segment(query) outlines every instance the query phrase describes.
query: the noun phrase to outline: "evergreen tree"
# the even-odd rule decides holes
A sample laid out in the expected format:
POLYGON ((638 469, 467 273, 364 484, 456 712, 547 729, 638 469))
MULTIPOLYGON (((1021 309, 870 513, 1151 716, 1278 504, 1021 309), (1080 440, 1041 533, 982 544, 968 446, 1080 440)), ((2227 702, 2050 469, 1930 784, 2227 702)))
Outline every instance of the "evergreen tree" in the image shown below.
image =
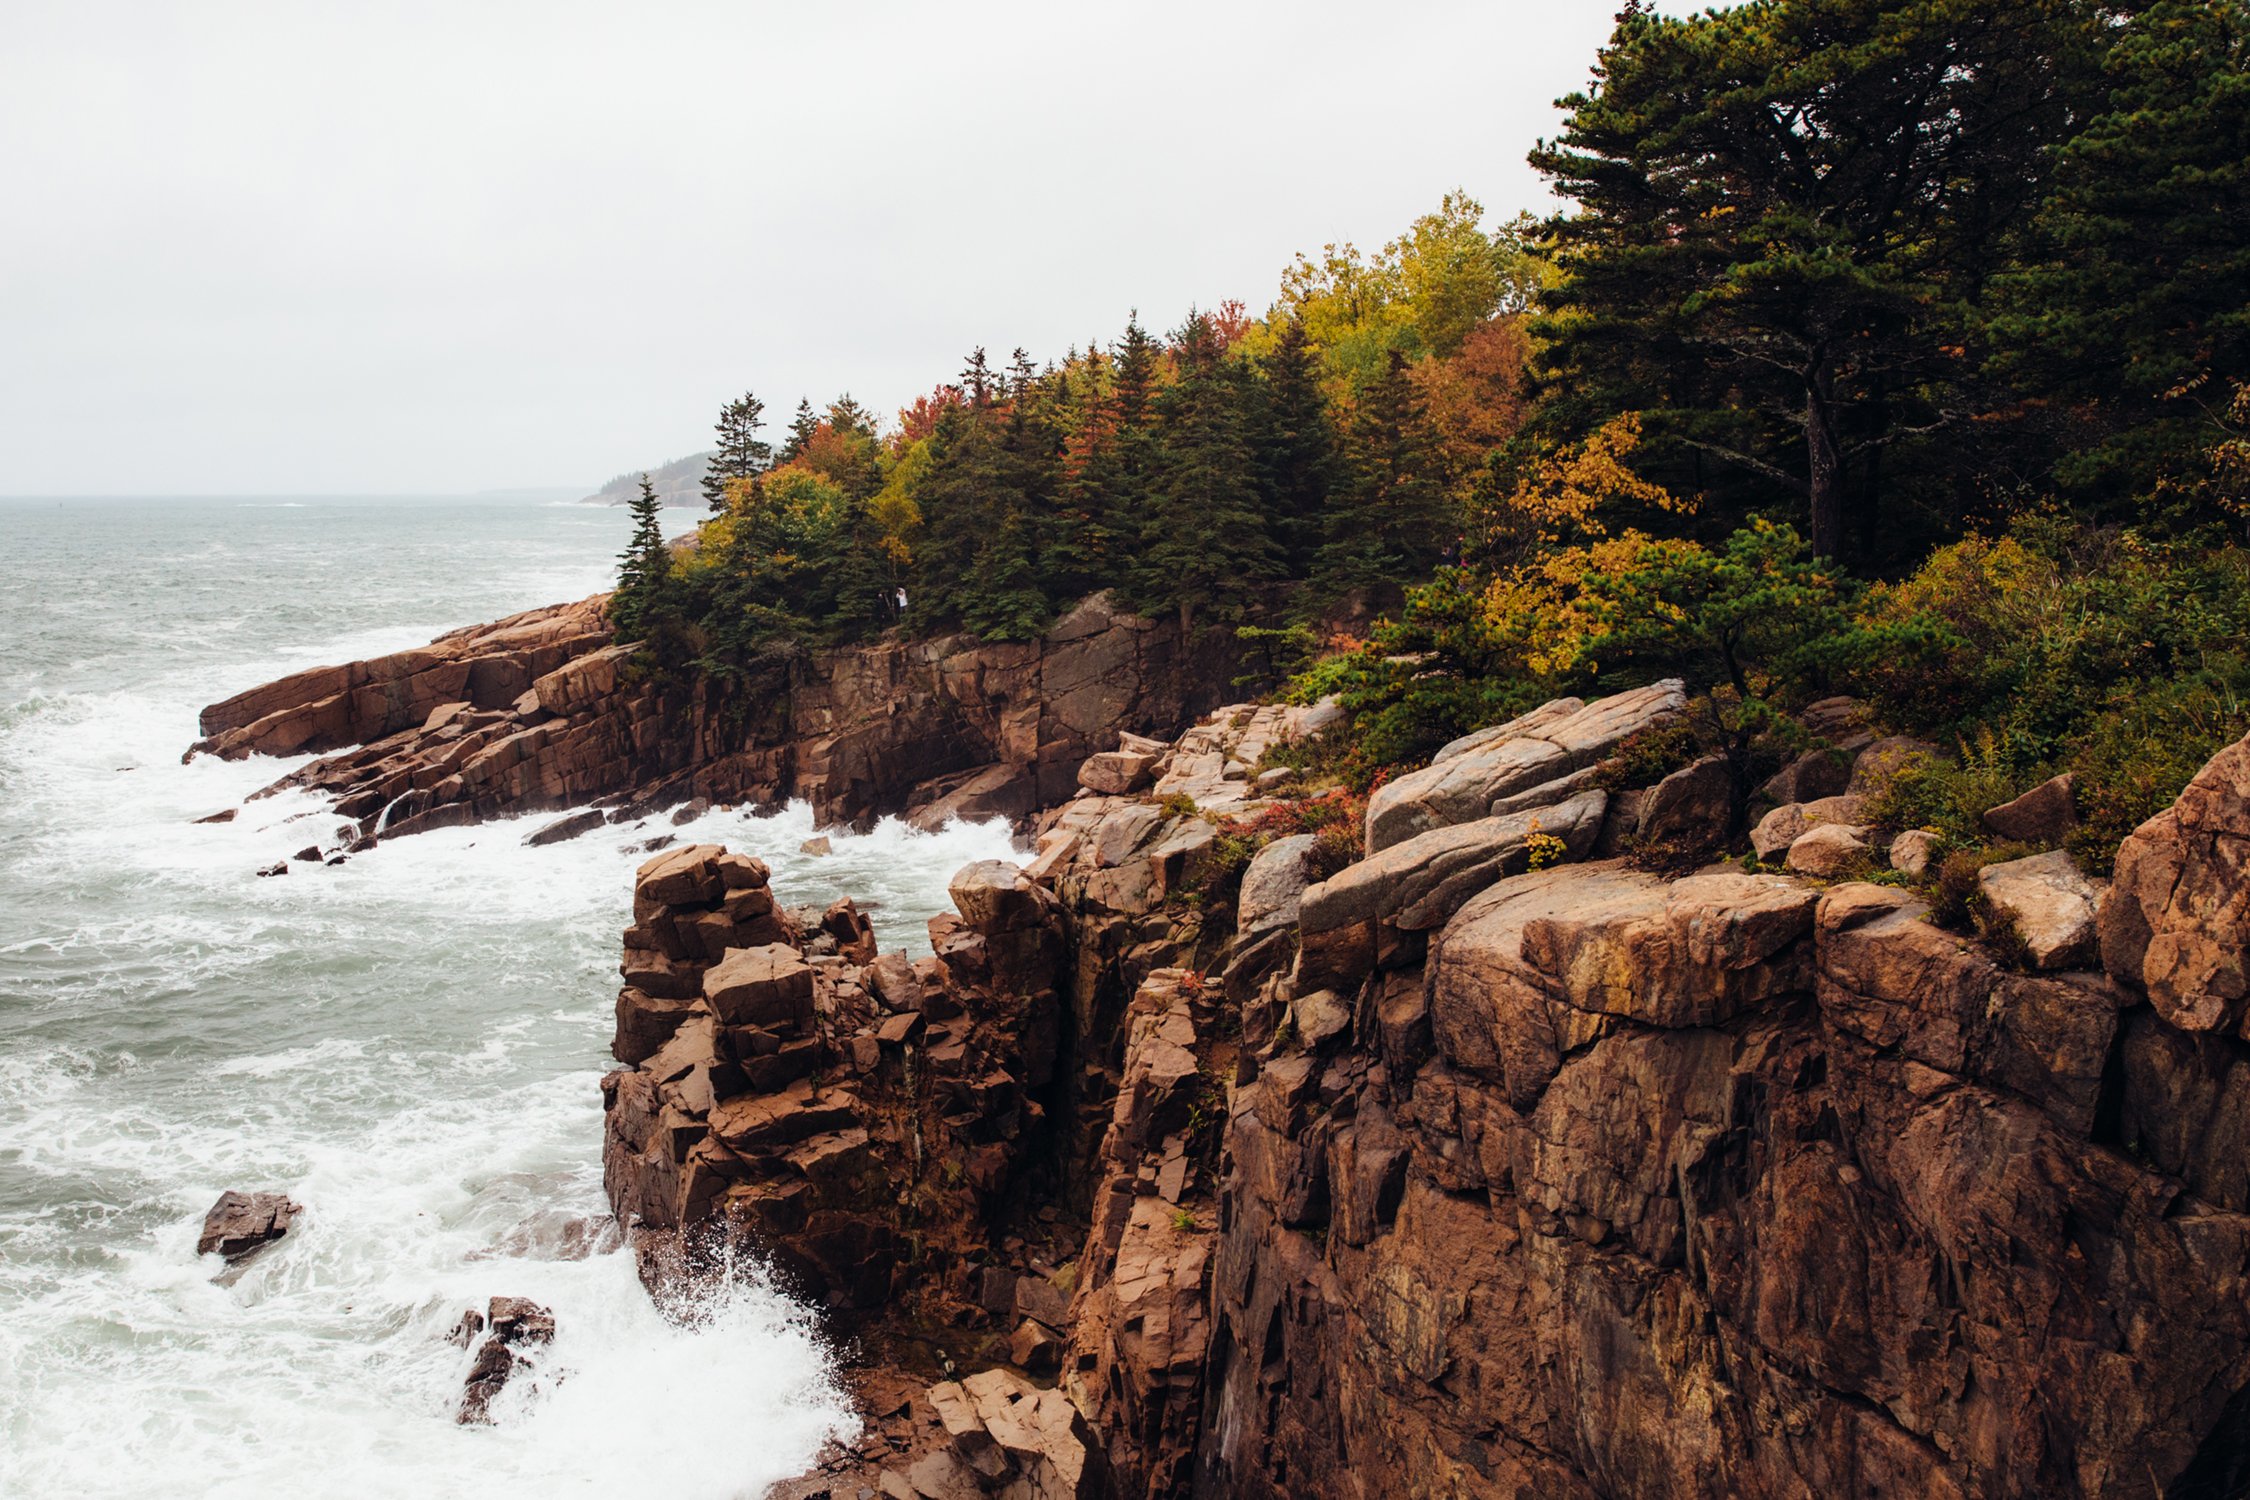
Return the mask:
POLYGON ((1435 465, 1421 401, 1403 354, 1392 351, 1383 374, 1363 393, 1347 435, 1345 482, 1331 493, 1316 572, 1324 591, 1335 596, 1354 590, 1381 590, 1419 580, 1438 561, 1442 549, 1458 535, 1457 519, 1447 514, 1445 487, 1435 465))
POLYGON ((827 408, 827 422, 835 432, 873 440, 878 436, 874 416, 846 392, 827 408))
POLYGON ((2058 154, 2052 191, 2040 215, 2041 244, 2030 265, 2007 278, 2002 372, 2037 394, 2059 391, 2100 419, 2096 432, 2063 466, 2066 479, 2141 497, 2194 464, 2216 436, 2212 417, 2250 377, 2250 9, 2237 0, 2158 0, 2115 30, 2105 65, 2109 93, 2100 110, 2058 154))
POLYGON ((1678 19, 1629 8, 1600 59, 1597 87, 1563 101, 1569 113, 1559 142, 1543 143, 1530 158, 1579 209, 1553 224, 1566 279, 1548 295, 1549 382, 1582 435, 1619 410, 1648 411, 1652 430, 1804 495, 1815 554, 1838 556, 1852 519, 1871 537, 1878 494, 1848 482, 1849 471, 1895 443, 1963 423, 1974 406, 1961 389, 1977 300, 2037 201, 2043 153, 2067 126, 2098 10, 2089 0, 1938 0, 1907 7, 1885 0, 1768 0, 1678 19))
POLYGON ((1057 502, 1051 512, 1041 550, 1055 595, 1066 599, 1081 596, 1114 581, 1119 542, 1114 522, 1117 451, 1116 411, 1103 358, 1098 350, 1090 350, 1083 361, 1069 361, 1061 373, 1058 401, 1069 413, 1057 502))
POLYGON ((639 493, 629 502, 634 528, 626 549, 619 556, 618 583, 607 610, 618 640, 641 640, 662 606, 670 573, 670 556, 663 533, 660 502, 647 473, 641 475, 639 493))
POLYGON ((1291 317, 1272 348, 1260 358, 1253 441, 1265 506, 1284 568, 1292 576, 1306 576, 1323 540, 1324 518, 1334 477, 1334 442, 1318 362, 1300 320, 1291 317))
POLYGON ((1197 615, 1237 618, 1259 580, 1278 573, 1278 555, 1261 511, 1254 461, 1245 432, 1246 378, 1239 362, 1229 361, 1208 316, 1194 312, 1176 338, 1178 378, 1159 400, 1162 435, 1154 481, 1143 516, 1136 593, 1143 607, 1175 609, 1184 635, 1192 632, 1197 615))
POLYGON ((910 601, 910 623, 921 629, 955 621, 987 639, 1016 640, 1034 637, 1050 617, 1053 609, 1043 586, 1038 545, 1038 519, 1048 500, 1055 467, 1042 434, 1021 409, 1003 410, 992 403, 993 388, 979 350, 965 373, 964 388, 971 392, 970 405, 948 408, 940 417, 914 497, 925 524, 910 601), (984 375, 982 402, 975 397, 980 375, 984 375))
POLYGON ((762 423, 763 401, 747 392, 740 398, 723 406, 716 425, 717 446, 707 466, 701 489, 710 510, 716 515, 727 511, 729 483, 751 481, 772 466, 772 446, 756 437, 762 423))
POLYGON ((1000 381, 989 365, 984 347, 980 345, 974 348, 962 374, 961 386, 971 407, 981 409, 993 405, 1000 387, 1000 381))
POLYGON ((800 456, 819 428, 820 420, 807 398, 801 398, 799 406, 790 424, 789 436, 778 453, 777 462, 785 464, 800 456))

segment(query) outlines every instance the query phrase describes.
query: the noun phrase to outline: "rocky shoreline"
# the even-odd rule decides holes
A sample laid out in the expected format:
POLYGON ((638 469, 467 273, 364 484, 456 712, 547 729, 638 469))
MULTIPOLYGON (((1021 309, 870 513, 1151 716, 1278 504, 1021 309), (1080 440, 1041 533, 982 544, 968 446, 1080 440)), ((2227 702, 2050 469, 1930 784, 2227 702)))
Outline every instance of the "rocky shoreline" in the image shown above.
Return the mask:
MULTIPOLYGON (((1814 706, 1804 725, 1823 744, 1743 799, 1714 757, 1646 772, 1632 748, 1685 712, 1677 683, 1554 705, 1463 739, 1372 797, 1343 857, 1308 831, 1269 836, 1289 785, 1265 753, 1312 728, 1317 710, 1223 706, 1174 734, 1159 713, 1194 696, 1159 671, 1161 628, 1116 619, 1027 649, 1009 693, 1031 692, 1083 641, 1135 664, 1062 734, 1053 705, 1010 696, 1009 779, 1028 782, 1029 865, 964 869, 922 961, 882 952, 853 904, 791 911, 757 859, 708 844, 663 851, 638 872, 605 1103, 604 1182, 658 1299, 753 1256, 826 1314, 866 1420, 864 1436, 776 1494, 859 1496, 2172 1496, 2237 1494, 2250 1474, 2249 1020, 2250 740, 2225 752, 2124 845, 2111 886, 2038 852, 1983 872, 1984 936, 1942 929, 1906 882, 1928 845, 1876 837, 1864 795, 1883 766, 1927 747, 1877 736, 1846 702, 1814 706), (1758 857, 1714 865, 1671 854, 1742 845, 1758 857)), ((468 641, 443 661, 246 700, 208 725, 213 753, 239 752, 341 693, 411 718, 419 677, 493 654, 468 641)), ((838 710, 824 752, 790 739, 790 767, 914 759, 917 726, 971 723, 1002 666, 983 662, 983 683, 882 732, 838 710)), ((565 745, 662 729, 629 683, 587 698, 542 691, 470 759, 544 724, 565 745)), ((400 754, 430 765, 465 712, 307 769, 388 799, 400 754)), ((840 821, 931 794, 874 771, 777 779, 840 821)), ((769 747, 704 754, 605 797, 739 790, 769 747)), ((544 612, 514 651, 570 650, 562 682, 597 671, 563 614, 544 612)), ((492 802, 457 788, 404 817, 472 817, 550 795, 545 781, 492 802)), ((880 684, 962 655, 889 646, 854 656, 880 684)), ((1992 813, 2032 844, 2052 841, 2052 793, 1992 813)))
MULTIPOLYGON (((1275 709, 1225 709, 1153 760, 1143 795, 1086 792, 1043 818, 1033 865, 964 870, 921 964, 852 953, 848 912, 761 949, 789 978, 786 1037, 747 1019, 739 954, 700 912, 753 863, 711 847, 672 852, 643 870, 620 1007, 623 1068, 609 1079, 609 1187, 657 1285, 715 1244, 768 1254, 863 1352, 868 1436, 779 1493, 794 1495, 2124 1496, 2233 1493, 2243 1478, 2250 1365, 2250 1199, 2238 1152, 2250 743, 2229 751, 2127 846, 2114 893, 2095 886, 2101 968, 2067 944, 2047 963, 1931 925, 1923 901, 1892 883, 1729 864, 1668 876, 1618 856, 1709 777, 1692 765, 1641 788, 1583 774, 1681 706, 1669 685, 1592 704, 1558 704, 1397 783, 1368 810, 1369 857, 1316 881, 1304 837, 1275 840, 1229 875, 1211 814, 1260 811, 1246 740, 1287 732, 1275 709), (638 984, 663 952, 680 1028, 651 1054, 638 984), (1527 869, 1534 817, 1564 846, 1527 869), (754 1070, 798 1047, 787 1083, 754 1070)), ((1843 827, 1789 802, 1811 865, 1843 827)), ((1900 748, 1862 732, 1850 761, 1900 748)))
POLYGON ((1033 642, 984 644, 964 635, 917 642, 894 638, 775 661, 742 680, 673 682, 640 669, 632 647, 615 643, 599 596, 449 633, 419 649, 297 673, 206 707, 190 756, 319 755, 256 795, 297 788, 325 795, 353 827, 338 849, 363 849, 379 838, 539 811, 593 807, 618 820, 698 799, 765 807, 803 798, 821 823, 865 826, 884 814, 909 814, 932 826, 950 817, 1026 818, 1076 791, 1079 766, 1129 732, 1170 734, 1220 700, 1237 667, 1230 650, 1182 649, 1176 624, 1131 616, 1100 595, 1084 601, 1033 642))

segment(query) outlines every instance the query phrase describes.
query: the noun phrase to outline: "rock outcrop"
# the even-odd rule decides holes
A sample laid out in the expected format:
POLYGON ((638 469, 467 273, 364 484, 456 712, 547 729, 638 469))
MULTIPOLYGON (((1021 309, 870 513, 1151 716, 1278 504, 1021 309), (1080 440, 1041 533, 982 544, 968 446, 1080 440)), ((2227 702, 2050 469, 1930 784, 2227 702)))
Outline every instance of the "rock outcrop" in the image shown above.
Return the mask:
MULTIPOLYGON (((2250 743, 2219 756, 2172 809, 2128 839, 2108 895, 2050 854, 2028 876, 2085 902, 2083 931, 2047 947, 2020 909, 1988 939, 1941 929, 1914 891, 1848 878, 1901 846, 1858 822, 1865 804, 1797 805, 1784 851, 1817 834, 1849 859, 1677 870, 1603 856, 1668 776, 1632 786, 1616 723, 1664 721, 1660 695, 1549 761, 1532 745, 1589 710, 1567 703, 1462 743, 1387 812, 1358 860, 1328 868, 1307 807, 1276 802, 1250 748, 1304 731, 1296 709, 1222 709, 1167 748, 1128 747, 1039 823, 1032 864, 964 870, 925 961, 821 954, 804 927, 778 932, 761 866, 711 848, 680 851, 642 870, 609 1098, 610 1189, 654 1284, 697 1271, 698 1245, 753 1250, 794 1271, 888 1375, 867 1439, 780 1494, 1652 1497, 2121 1497, 2232 1493, 2250 1466, 2250 1096, 2242 958, 2250 888, 2250 743)), ((1849 761, 1794 778, 1800 791, 1832 788, 1849 761)), ((1686 781, 1667 805, 1719 809, 1686 781)), ((1891 762, 1924 747, 1867 739, 1891 762)))
POLYGON ((206 1215, 196 1246, 197 1255, 218 1253, 231 1265, 237 1265, 286 1235, 303 1209, 282 1193, 225 1191, 206 1215))
POLYGON ((416 650, 293 674, 206 708, 194 755, 322 755, 274 784, 328 794, 364 839, 587 803, 635 811, 701 797, 719 803, 809 800, 820 823, 863 824, 882 814, 925 811, 925 824, 952 816, 1025 818, 1074 794, 1082 766, 1097 753, 1115 755, 1121 732, 1174 732, 1217 697, 1236 669, 1227 650, 1208 641, 1185 651, 1175 624, 1128 615, 1099 595, 1082 602, 1033 642, 984 644, 964 635, 917 642, 896 638, 797 656, 739 682, 667 682, 638 668, 632 647, 612 642, 602 596, 452 633, 416 650))
POLYGON ((1598 762, 1635 733, 1661 726, 1685 711, 1686 694, 1679 680, 1670 680, 1586 704, 1576 699, 1558 699, 1524 716, 1462 738, 1442 748, 1429 767, 1391 780, 1369 800, 1365 843, 1370 854, 1429 830, 1482 819, 1497 810, 1493 803, 1529 789, 1554 782, 1598 762))

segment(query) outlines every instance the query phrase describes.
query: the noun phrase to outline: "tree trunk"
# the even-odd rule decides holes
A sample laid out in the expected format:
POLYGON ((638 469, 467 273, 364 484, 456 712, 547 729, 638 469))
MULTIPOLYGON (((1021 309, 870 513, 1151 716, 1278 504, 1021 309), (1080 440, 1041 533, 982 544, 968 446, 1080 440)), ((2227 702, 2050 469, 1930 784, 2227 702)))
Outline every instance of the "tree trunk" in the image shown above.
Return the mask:
POLYGON ((1844 539, 1843 480, 1832 398, 1832 375, 1823 365, 1808 374, 1804 424, 1807 447, 1810 538, 1815 556, 1832 559, 1840 556, 1844 539))

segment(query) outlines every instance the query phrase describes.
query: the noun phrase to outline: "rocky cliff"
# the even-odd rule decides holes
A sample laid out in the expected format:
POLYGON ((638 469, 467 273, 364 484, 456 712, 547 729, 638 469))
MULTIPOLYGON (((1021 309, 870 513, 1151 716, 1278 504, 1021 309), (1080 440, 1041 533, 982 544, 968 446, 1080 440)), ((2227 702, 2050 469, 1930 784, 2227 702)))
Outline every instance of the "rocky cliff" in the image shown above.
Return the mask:
POLYGON ((1042 818, 1032 865, 965 870, 923 962, 876 954, 855 912, 783 912, 754 861, 708 848, 672 852, 641 871, 607 1101, 609 1191, 658 1289, 745 1250, 770 1259, 855 1337, 870 1423, 860 1443, 786 1489, 796 1495, 2186 1496, 2240 1494, 2250 1473, 2249 1120, 2250 742, 2228 751, 2125 847, 2113 890, 2033 857, 1985 872, 1990 941, 1942 930, 1895 874, 1925 852, 1910 833, 1886 851, 1864 822, 1853 767, 1902 748, 1862 730, 1768 784, 1767 861, 1676 869, 1647 855, 1727 811, 1704 761, 1633 786, 1632 738, 1683 711, 1676 684, 1587 704, 1568 701, 1462 741, 1373 799, 1348 864, 1325 835, 1251 839, 1275 808, 1258 751, 1306 728, 1299 710, 1222 710, 1167 747, 1131 744, 1084 766, 1085 792, 1042 818))
POLYGON ((722 802, 810 800, 820 821, 862 824, 886 813, 1024 818, 1076 791, 1079 765, 1129 731, 1172 733, 1221 693, 1235 665, 1224 649, 1183 650, 1175 625, 1128 615, 1099 595, 1080 604, 1035 642, 986 644, 962 635, 919 642, 899 639, 805 654, 738 680, 665 681, 638 668, 632 647, 612 642, 600 596, 445 635, 424 648, 295 674, 207 707, 192 755, 320 755, 276 784, 327 793, 364 839, 587 803, 625 812, 700 797, 722 802))

